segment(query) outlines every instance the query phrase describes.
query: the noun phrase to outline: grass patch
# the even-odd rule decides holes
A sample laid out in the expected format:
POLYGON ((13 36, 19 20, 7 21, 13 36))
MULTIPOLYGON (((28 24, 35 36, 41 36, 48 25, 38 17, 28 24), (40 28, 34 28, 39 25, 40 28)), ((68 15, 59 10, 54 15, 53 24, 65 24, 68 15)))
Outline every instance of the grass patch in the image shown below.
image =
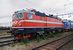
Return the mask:
POLYGON ((31 40, 39 42, 42 40, 43 40, 56 37, 56 36, 60 36, 63 32, 57 32, 53 33, 49 32, 51 33, 47 33, 43 35, 38 35, 33 39, 31 40))
POLYGON ((26 45, 32 41, 29 39, 24 39, 20 41, 20 45, 24 45, 25 44, 26 45))
POLYGON ((25 45, 29 44, 29 43, 34 41, 39 42, 43 40, 50 39, 48 38, 53 38, 61 35, 63 32, 59 32, 51 33, 52 32, 41 35, 34 36, 32 39, 26 39, 20 40, 19 44, 21 45, 25 45))

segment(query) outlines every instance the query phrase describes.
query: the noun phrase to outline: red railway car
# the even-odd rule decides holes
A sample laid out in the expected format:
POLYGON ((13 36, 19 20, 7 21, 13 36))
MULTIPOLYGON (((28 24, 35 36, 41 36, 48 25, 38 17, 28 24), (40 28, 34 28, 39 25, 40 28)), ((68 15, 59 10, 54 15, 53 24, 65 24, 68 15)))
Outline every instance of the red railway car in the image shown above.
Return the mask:
POLYGON ((53 31, 54 31, 63 29, 63 25, 64 26, 62 22, 62 20, 56 18, 55 19, 53 15, 49 15, 49 16, 45 14, 35 10, 27 10, 29 11, 25 10, 20 10, 22 11, 18 11, 13 14, 12 25, 12 32, 16 37, 17 39, 21 38, 19 39, 24 38, 29 38, 36 33, 37 34, 42 34, 40 32, 44 33, 46 31, 50 31, 48 32, 53 31))

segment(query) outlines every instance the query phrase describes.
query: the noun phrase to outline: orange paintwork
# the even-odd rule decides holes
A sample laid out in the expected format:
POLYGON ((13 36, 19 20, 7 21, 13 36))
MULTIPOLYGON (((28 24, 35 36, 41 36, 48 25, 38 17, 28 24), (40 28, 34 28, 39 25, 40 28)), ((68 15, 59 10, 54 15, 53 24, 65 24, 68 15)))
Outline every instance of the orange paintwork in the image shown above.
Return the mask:
MULTIPOLYGON (((29 20, 27 16, 28 14, 29 13, 24 13, 24 18, 20 19, 17 19, 13 20, 12 28, 13 27, 40 27, 38 28, 43 27, 55 27, 55 26, 59 27, 63 27, 63 24, 59 24, 51 23, 53 24, 49 23, 45 23, 35 22, 28 22, 26 21, 22 22, 19 21, 23 20, 29 20), (16 23, 16 21, 17 21, 17 22, 16 23)), ((57 22, 60 23, 58 22, 62 23, 62 21, 60 20, 48 17, 42 17, 34 15, 33 14, 33 18, 30 20, 39 20, 49 22, 57 22)))

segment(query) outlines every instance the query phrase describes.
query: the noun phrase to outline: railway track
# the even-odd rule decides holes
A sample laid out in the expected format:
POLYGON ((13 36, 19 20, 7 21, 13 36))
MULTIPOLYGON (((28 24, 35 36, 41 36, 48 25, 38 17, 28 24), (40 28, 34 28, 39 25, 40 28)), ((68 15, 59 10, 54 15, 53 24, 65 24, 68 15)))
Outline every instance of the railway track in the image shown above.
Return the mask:
POLYGON ((1 36, 0 39, 0 47, 3 46, 8 45, 14 43, 15 39, 14 36, 10 35, 6 36, 1 36))
POLYGON ((73 50, 73 40, 71 41, 58 49, 59 50, 73 50))
POLYGON ((51 42, 38 47, 31 49, 34 50, 58 50, 63 46, 73 40, 73 34, 69 35, 65 37, 59 39, 51 42))
POLYGON ((57 50, 63 49, 61 48, 64 47, 69 43, 72 41, 73 41, 73 39, 69 41, 56 49, 57 50))

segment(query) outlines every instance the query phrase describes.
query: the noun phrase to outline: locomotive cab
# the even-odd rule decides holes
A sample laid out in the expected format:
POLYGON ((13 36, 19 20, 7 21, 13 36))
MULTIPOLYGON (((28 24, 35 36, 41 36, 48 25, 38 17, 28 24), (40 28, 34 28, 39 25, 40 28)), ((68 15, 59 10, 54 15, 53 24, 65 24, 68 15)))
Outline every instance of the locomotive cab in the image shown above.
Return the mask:
POLYGON ((23 24, 24 20, 28 20, 33 18, 33 13, 31 12, 26 11, 22 12, 16 12, 13 14, 12 27, 19 27, 23 26, 23 24))
POLYGON ((20 38, 22 38, 24 34, 25 37, 23 38, 26 38, 25 34, 26 35, 28 36, 26 37, 30 37, 32 35, 28 34, 29 35, 26 34, 32 31, 33 30, 29 28, 28 30, 27 24, 28 26, 28 22, 25 21, 33 19, 33 12, 23 11, 18 11, 14 13, 12 19, 12 34, 16 35, 14 36, 18 38, 15 39, 20 38), (30 30, 30 31, 29 32, 29 30, 30 30), (19 37, 20 36, 22 37, 19 37))

